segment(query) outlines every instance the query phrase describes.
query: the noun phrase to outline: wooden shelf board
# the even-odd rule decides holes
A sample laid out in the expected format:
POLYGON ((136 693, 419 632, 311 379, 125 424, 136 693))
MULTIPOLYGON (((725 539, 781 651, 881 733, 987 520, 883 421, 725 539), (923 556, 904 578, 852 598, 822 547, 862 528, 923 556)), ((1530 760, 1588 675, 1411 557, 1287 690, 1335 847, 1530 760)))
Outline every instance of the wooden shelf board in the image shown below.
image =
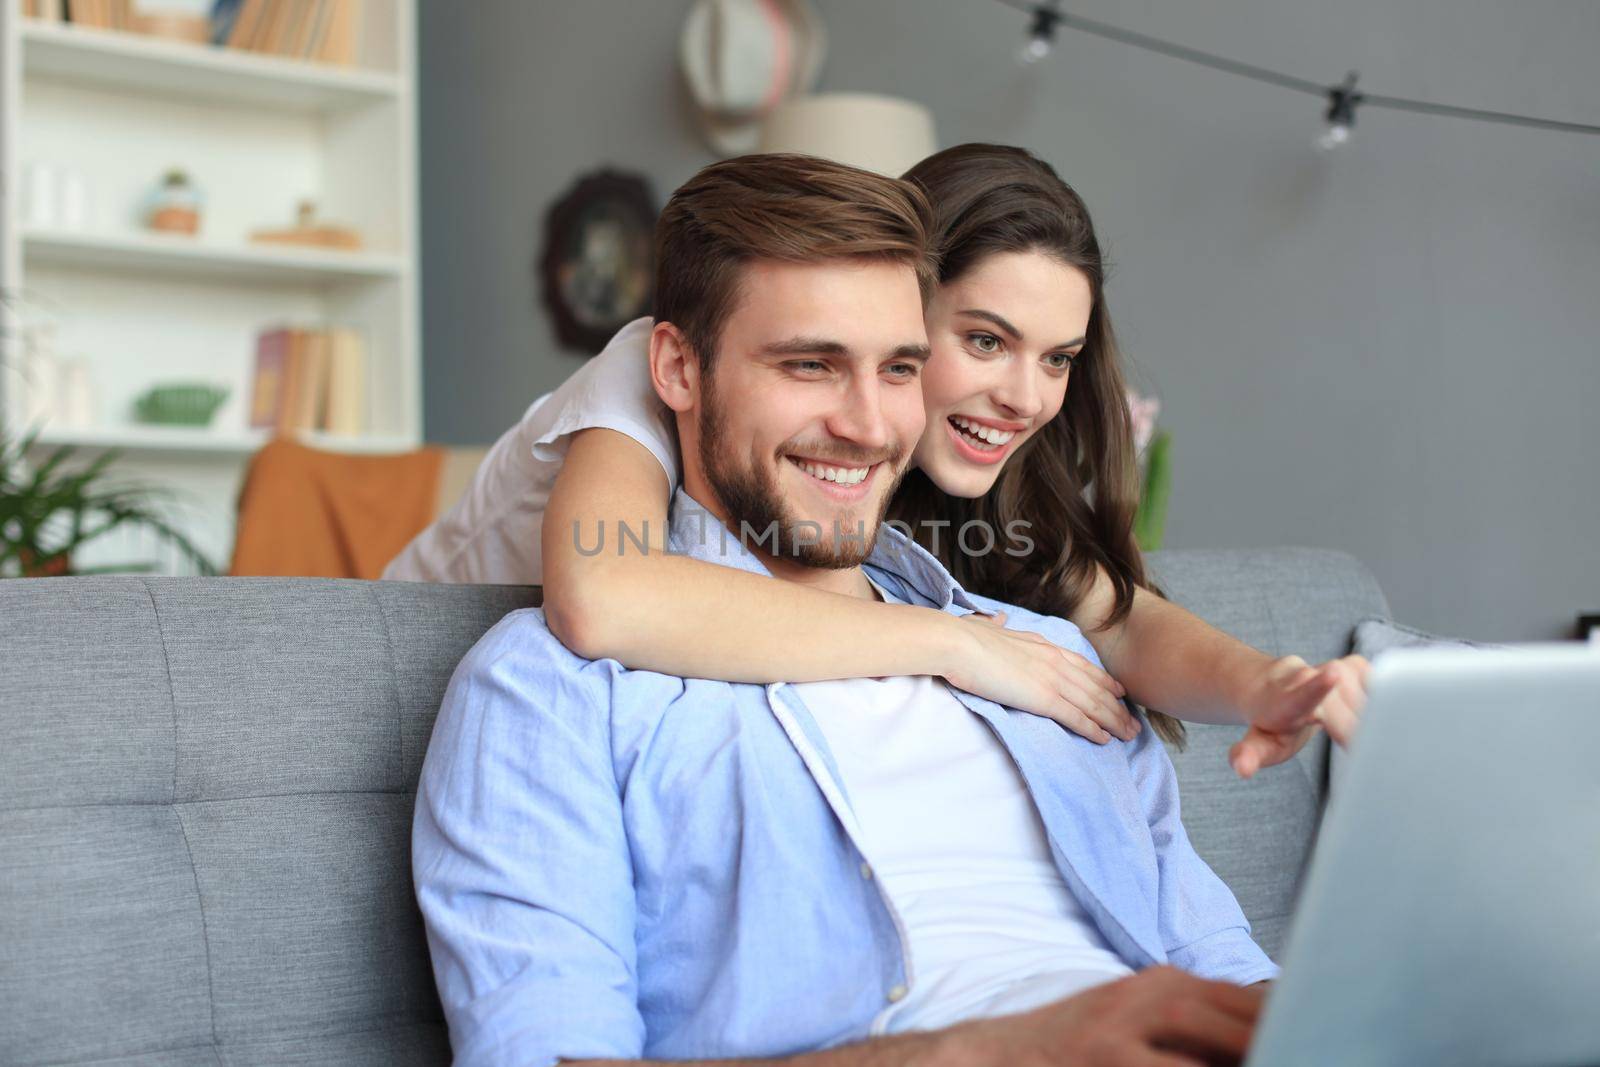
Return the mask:
MULTIPOLYGON (((271 435, 262 430, 223 431, 202 427, 132 425, 78 429, 50 428, 40 433, 36 443, 37 449, 69 445, 91 450, 117 449, 133 452, 179 453, 239 456, 252 454, 266 444, 271 435)), ((296 434, 296 440, 311 447, 332 451, 369 454, 408 451, 419 447, 418 442, 399 436, 339 436, 322 433, 296 434)))
POLYGON ((25 262, 30 264, 119 271, 158 272, 206 279, 220 277, 261 281, 310 282, 333 280, 363 280, 398 276, 404 272, 403 259, 385 254, 264 245, 208 243, 204 238, 154 233, 114 234, 28 229, 22 233, 25 262))

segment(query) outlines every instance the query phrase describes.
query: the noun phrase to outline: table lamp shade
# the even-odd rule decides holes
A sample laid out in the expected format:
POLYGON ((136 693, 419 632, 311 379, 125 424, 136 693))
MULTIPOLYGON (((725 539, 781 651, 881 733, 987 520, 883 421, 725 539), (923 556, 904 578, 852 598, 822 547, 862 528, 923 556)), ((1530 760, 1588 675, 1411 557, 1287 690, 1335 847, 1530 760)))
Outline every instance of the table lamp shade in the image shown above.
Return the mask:
POLYGON ((776 107, 763 123, 760 141, 761 152, 792 152, 816 156, 896 177, 937 149, 933 117, 925 107, 904 99, 870 94, 832 93, 797 97, 776 107))

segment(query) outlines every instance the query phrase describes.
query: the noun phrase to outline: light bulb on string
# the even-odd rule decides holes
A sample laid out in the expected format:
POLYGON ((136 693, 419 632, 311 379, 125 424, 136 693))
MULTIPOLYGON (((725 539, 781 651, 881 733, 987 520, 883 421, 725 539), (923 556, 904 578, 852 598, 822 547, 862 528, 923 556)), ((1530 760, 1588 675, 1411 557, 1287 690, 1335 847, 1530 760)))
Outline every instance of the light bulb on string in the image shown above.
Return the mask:
POLYGON ((1031 65, 1040 61, 1047 57, 1052 50, 1052 43, 1049 39, 1041 37, 1030 37, 1019 51, 1018 60, 1024 65, 1031 65))
POLYGON ((1351 131, 1348 125, 1340 123, 1330 123, 1315 140, 1315 146, 1325 152, 1331 151, 1341 146, 1349 140, 1351 131))
POLYGON ((1027 39, 1019 51, 1017 60, 1024 65, 1033 65, 1046 58, 1052 51, 1056 29, 1061 20, 1061 13, 1051 4, 1042 3, 1034 8, 1027 39))
POLYGON ((1329 105, 1325 114, 1326 126, 1315 140, 1315 146, 1323 152, 1331 151, 1346 143, 1350 138, 1354 123, 1356 106, 1364 98, 1356 90, 1357 72, 1351 71, 1342 84, 1328 89, 1329 105))

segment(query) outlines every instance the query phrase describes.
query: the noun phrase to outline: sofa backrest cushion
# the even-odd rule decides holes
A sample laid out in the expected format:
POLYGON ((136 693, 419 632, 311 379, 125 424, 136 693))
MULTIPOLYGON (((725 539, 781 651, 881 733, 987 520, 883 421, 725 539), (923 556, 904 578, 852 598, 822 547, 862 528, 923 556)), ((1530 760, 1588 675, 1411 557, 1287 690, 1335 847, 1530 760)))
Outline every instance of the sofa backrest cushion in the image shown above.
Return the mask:
POLYGON ((127 1058, 143 1063, 242 1063, 441 1064, 449 1061, 448 1044, 410 883, 409 846, 414 786, 443 689, 461 655, 506 612, 536 602, 533 590, 282 579, 58 579, 0 583, 0 687, 5 708, 0 728, 0 1064, 72 1063, 127 1058))
MULTIPOLYGON (((1188 725, 1185 751, 1172 753, 1178 776, 1184 824, 1198 852, 1233 890, 1252 926, 1252 935, 1268 954, 1279 959, 1302 874, 1310 856, 1328 785, 1328 744, 1321 734, 1289 763, 1263 770, 1247 783, 1238 779, 1227 762, 1228 749, 1243 735, 1243 727, 1188 725)), ((1361 563, 1345 552, 1312 548, 1271 548, 1252 550, 1165 550, 1146 557, 1153 580, 1172 600, 1223 631, 1272 656, 1298 655, 1311 664, 1350 654, 1353 622, 1372 613, 1387 616, 1389 608, 1375 579, 1361 563)))

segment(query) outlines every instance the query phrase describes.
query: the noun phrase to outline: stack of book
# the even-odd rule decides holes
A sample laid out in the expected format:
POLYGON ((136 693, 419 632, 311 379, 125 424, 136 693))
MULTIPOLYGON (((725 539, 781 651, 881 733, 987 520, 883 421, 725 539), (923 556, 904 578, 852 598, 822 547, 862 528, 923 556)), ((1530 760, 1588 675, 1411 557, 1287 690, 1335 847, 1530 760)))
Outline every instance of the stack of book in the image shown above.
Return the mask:
POLYGON ((285 435, 317 430, 349 437, 366 431, 366 352, 362 335, 351 329, 303 329, 282 327, 258 335, 249 426, 285 435))
POLYGON ((94 28, 133 31, 138 29, 134 0, 21 0, 22 15, 52 21, 67 21, 94 28))
MULTIPOLYGON (((211 43, 239 49, 351 66, 359 61, 362 13, 362 0, 213 0, 208 35, 205 15, 194 16, 197 37, 209 36, 211 43)), ((139 33, 155 32, 150 24, 159 17, 140 13, 138 0, 18 0, 23 16, 49 21, 63 21, 92 28, 139 33)))
POLYGON ((361 31, 361 0, 215 0, 212 13, 214 42, 232 48, 346 65, 358 63, 361 31))

